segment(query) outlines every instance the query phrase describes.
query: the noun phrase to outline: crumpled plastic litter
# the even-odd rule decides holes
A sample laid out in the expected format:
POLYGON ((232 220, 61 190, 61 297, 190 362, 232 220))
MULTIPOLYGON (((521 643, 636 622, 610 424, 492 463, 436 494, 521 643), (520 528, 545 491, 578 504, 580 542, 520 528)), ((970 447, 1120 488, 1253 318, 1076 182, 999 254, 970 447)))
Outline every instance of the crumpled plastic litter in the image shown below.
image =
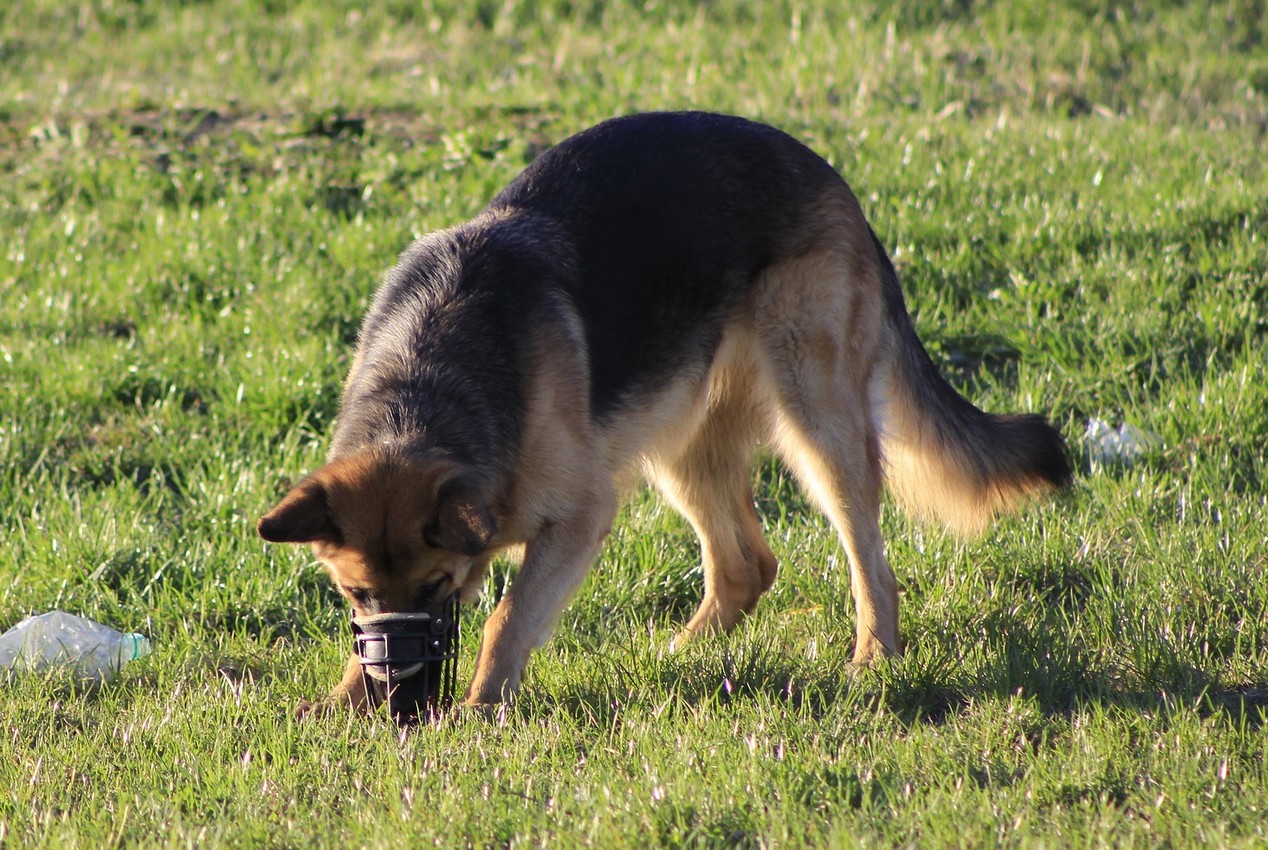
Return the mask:
POLYGON ((1132 424, 1125 422, 1116 428, 1104 420, 1095 417, 1088 420, 1085 440, 1093 467, 1114 465, 1129 466, 1146 453, 1161 447, 1162 441, 1160 436, 1132 424))

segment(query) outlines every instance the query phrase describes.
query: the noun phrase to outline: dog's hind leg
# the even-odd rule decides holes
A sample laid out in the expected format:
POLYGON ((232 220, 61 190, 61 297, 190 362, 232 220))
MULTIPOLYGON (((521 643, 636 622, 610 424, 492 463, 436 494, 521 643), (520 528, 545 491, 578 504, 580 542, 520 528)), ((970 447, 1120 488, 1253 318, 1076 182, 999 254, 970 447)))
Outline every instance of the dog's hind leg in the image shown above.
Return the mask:
POLYGON ((770 272, 763 286, 764 314, 780 320, 764 322, 760 330, 763 380, 775 408, 771 440, 837 530, 848 557, 856 616, 855 663, 864 664, 899 651, 897 581, 884 553, 879 521, 883 482, 880 444, 869 396, 869 379, 879 357, 881 303, 869 269, 838 248, 808 253, 770 272))
POLYGON ((828 427, 821 422, 800 417, 801 412, 784 409, 779 416, 777 444, 784 459, 792 467, 839 534, 849 560, 852 593, 856 610, 856 640, 853 661, 865 665, 880 657, 895 655, 899 650, 897 580, 884 554, 879 522, 882 484, 878 438, 866 417, 855 414, 840 416, 828 427))
POLYGON ((730 630, 747 614, 753 611, 761 595, 773 584, 778 565, 763 536, 753 500, 750 479, 750 463, 756 440, 748 377, 735 370, 715 380, 709 410, 698 430, 671 460, 653 459, 648 463, 649 476, 674 507, 690 522, 700 541, 704 582, 703 599, 677 642, 699 634, 730 630))

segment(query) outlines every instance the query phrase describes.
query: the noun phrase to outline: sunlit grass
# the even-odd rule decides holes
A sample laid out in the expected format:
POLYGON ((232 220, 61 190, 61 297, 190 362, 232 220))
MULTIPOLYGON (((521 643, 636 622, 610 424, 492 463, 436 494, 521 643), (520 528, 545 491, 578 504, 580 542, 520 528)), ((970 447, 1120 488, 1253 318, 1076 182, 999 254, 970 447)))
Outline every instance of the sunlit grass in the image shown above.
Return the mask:
MULTIPOLYGON (((63 608, 152 636, 156 651, 107 688, 87 693, 53 677, 5 679, 0 704, 0 845, 20 847, 441 846, 1258 846, 1264 842, 1268 619, 1266 304, 1268 65, 1255 4, 785 3, 324 3, 257 0, 168 4, 23 0, 0 11, 0 629, 35 611, 63 608), (469 217, 544 147, 606 116, 688 106, 771 121, 807 141, 847 177, 896 262, 922 339, 954 384, 986 409, 1044 412, 1064 431, 1080 474, 1074 491, 963 543, 885 509, 887 548, 902 583, 906 655, 871 672, 848 669, 854 623, 845 563, 827 527, 773 459, 754 466, 757 505, 781 571, 775 588, 733 636, 665 651, 699 596, 698 554, 688 526, 651 493, 636 493, 552 641, 533 658, 522 700, 502 713, 460 712, 404 735, 381 717, 294 723, 292 706, 331 687, 349 643, 345 612, 306 553, 260 543, 253 520, 323 456, 357 325, 376 283, 413 236, 469 217), (1093 417, 1154 435, 1134 463, 1095 463, 1083 436, 1093 417)), ((469 674, 482 620, 514 566, 496 563, 487 597, 466 617, 462 660, 469 674)))

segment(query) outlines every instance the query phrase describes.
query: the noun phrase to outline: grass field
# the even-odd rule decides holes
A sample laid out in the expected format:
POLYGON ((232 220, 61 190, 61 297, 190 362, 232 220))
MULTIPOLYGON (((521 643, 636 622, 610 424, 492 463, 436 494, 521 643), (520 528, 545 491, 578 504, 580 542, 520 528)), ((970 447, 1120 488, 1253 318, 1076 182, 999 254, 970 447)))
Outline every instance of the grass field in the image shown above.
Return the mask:
MULTIPOLYGON (((1259 847, 1268 841, 1268 380, 1268 25, 1261 0, 1201 3, 1038 2, 637 2, 622 0, 424 2, 15 0, 0 11, 0 629, 31 612, 62 608, 152 636, 155 653, 94 693, 52 677, 12 677, 0 690, 0 847, 1259 847), (523 699, 497 717, 459 712, 404 736, 382 719, 338 718, 297 725, 290 709, 333 684, 349 641, 344 610, 306 553, 260 543, 253 520, 323 456, 356 327, 377 281, 412 237, 468 217, 545 146, 611 114, 694 107, 765 119, 806 141, 846 175, 899 269, 921 338, 957 387, 984 408, 1049 414, 1069 439, 1079 475, 1073 492, 964 543, 885 510, 884 529, 902 588, 906 656, 853 678, 847 672, 853 627, 847 570, 828 529, 773 460, 754 467, 760 512, 782 571, 775 588, 736 634, 666 654, 667 639, 699 598, 698 556, 688 527, 650 493, 634 498, 553 640, 534 657, 523 699), (1084 437, 1093 418, 1149 434, 1135 462, 1098 461, 1084 437)), ((466 619, 466 675, 488 599, 466 619)), ((515 571, 499 563, 487 598, 515 571)))

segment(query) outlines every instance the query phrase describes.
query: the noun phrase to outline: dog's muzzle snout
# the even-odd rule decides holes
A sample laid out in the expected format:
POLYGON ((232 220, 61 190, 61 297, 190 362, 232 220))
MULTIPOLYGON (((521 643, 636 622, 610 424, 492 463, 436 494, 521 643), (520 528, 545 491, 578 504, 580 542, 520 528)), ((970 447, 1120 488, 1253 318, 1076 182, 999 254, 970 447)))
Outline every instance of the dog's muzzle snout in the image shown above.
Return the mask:
POLYGON ((444 602, 437 613, 387 613, 352 618, 355 651, 361 665, 363 683, 371 706, 377 708, 386 702, 390 715, 400 723, 406 723, 438 713, 452 704, 457 682, 457 659, 459 628, 456 594, 444 602))

